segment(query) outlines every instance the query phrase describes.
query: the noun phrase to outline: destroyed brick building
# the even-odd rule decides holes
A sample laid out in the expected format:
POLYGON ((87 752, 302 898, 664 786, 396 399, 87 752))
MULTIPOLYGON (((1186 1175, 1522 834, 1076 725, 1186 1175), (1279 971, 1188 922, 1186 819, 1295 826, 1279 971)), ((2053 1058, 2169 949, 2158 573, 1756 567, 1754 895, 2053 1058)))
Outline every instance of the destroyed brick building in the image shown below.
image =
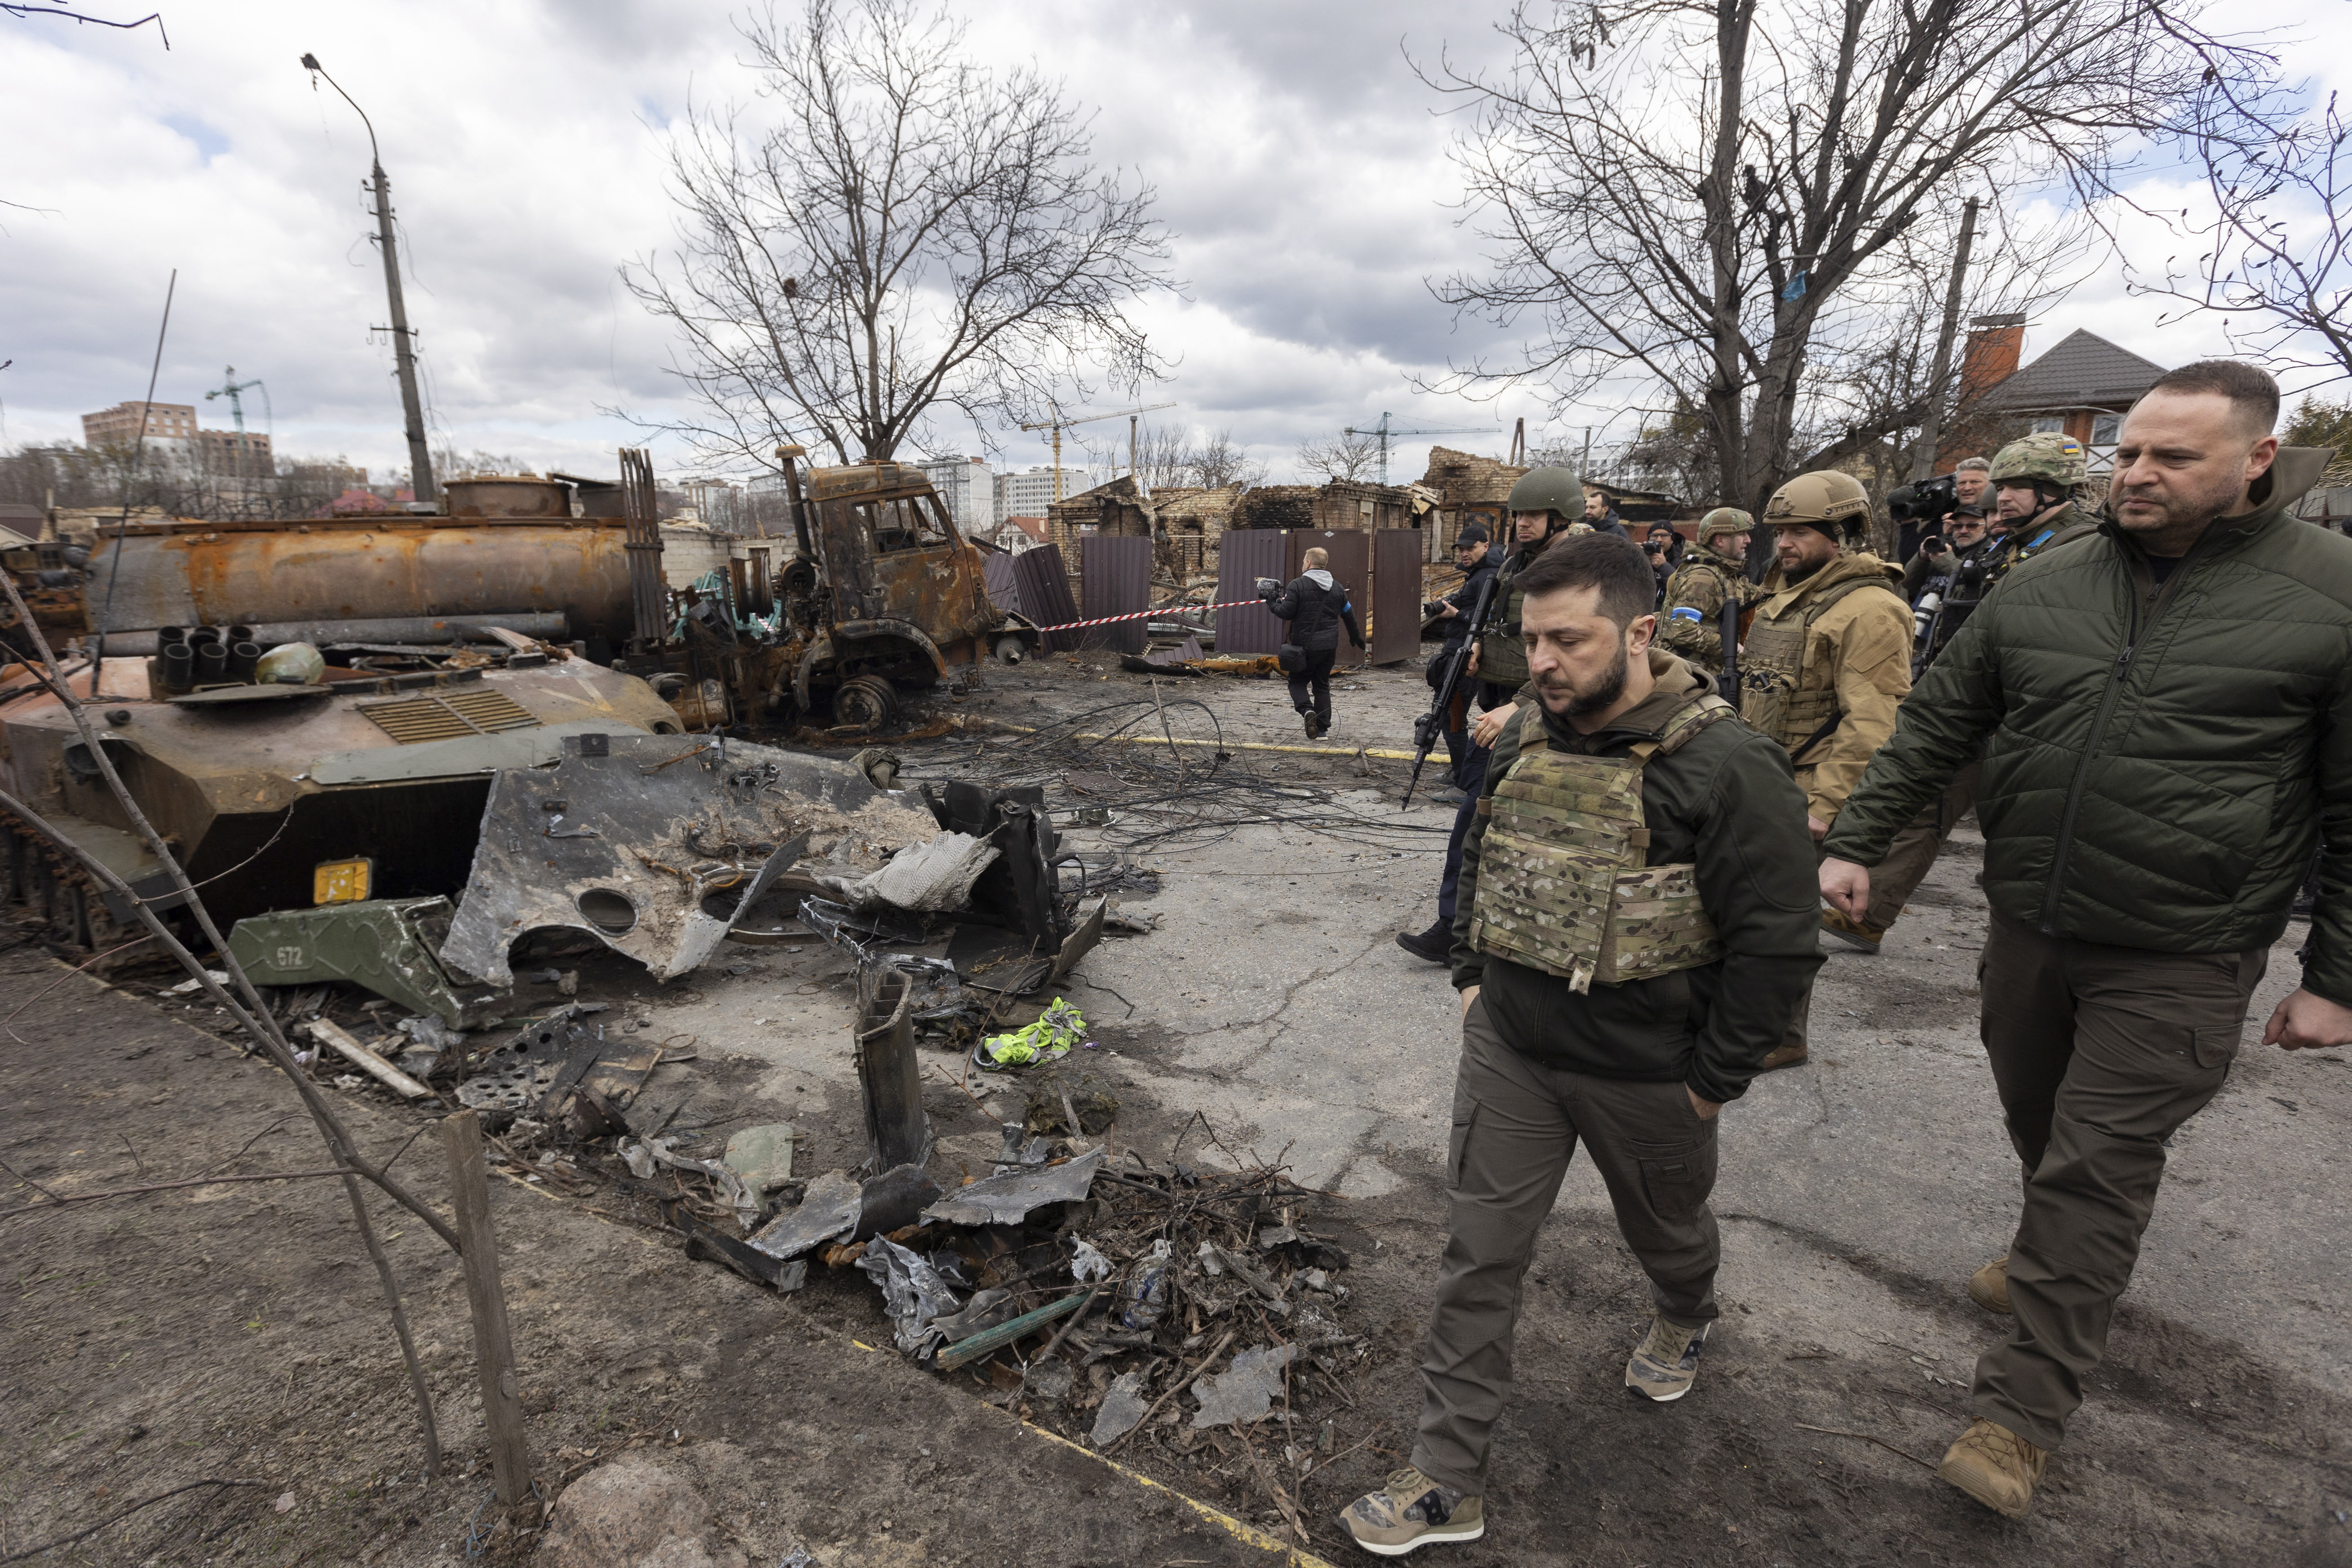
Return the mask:
POLYGON ((1512 485, 1529 469, 1494 458, 1441 447, 1432 447, 1426 472, 1419 484, 1436 497, 1433 510, 1441 533, 1449 540, 1463 525, 1476 521, 1496 531, 1500 529, 1512 485))

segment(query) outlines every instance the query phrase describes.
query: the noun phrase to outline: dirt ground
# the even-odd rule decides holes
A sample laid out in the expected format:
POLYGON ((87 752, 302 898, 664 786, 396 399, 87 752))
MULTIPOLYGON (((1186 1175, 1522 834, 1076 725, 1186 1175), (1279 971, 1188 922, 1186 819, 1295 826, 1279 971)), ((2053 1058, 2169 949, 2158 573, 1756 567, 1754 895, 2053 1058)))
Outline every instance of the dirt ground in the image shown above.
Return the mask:
MULTIPOLYGON (((219 1183, 54 1209, 44 1199, 184 1178, 318 1169, 323 1152, 289 1087, 141 984, 103 987, 26 944, 0 952, 0 988, 16 1009, 0 1043, 0 1253, 16 1293, 0 1340, 0 1563, 175 1488, 209 1480, 41 1557, 59 1564, 527 1563, 536 1540, 490 1501, 463 1287, 450 1254, 411 1215, 372 1194, 429 1374, 446 1457, 444 1479, 424 1482, 415 1413, 374 1279, 336 1182, 219 1183)), ((2227 1334, 2163 1298, 2127 1297, 2084 1421, 2025 1523, 1999 1521, 1927 1471, 1964 1422, 1970 1357, 1995 1330, 1945 1276, 1853 1239, 1824 1194, 1818 1224, 1724 1193, 1726 1313, 1693 1397, 1665 1408, 1628 1399, 1620 1371, 1648 1315, 1643 1283, 1601 1210, 1563 1198, 1525 1289, 1515 1395, 1496 1447, 1486 1542, 1433 1554, 1462 1564, 2352 1563, 2352 1403, 2338 1389, 2339 1349, 2267 1328, 2259 1302, 2227 1334)), ((494 1177, 492 1195, 536 1471, 547 1499, 599 1460, 642 1447, 694 1479, 715 1507, 716 1533, 764 1566, 803 1546, 820 1564, 1202 1565, 1278 1561, 1181 1502, 1024 1427, 1021 1401, 977 1375, 924 1373, 894 1352, 875 1289, 855 1271, 815 1269, 807 1289, 782 1298, 681 1252, 641 1191, 557 1176, 539 1184, 494 1177)), ((1383 1142, 1380 1180, 1318 1205, 1317 1227, 1349 1252, 1344 1320, 1369 1352, 1298 1391, 1300 1422, 1260 1427, 1257 1450, 1300 1449, 1286 1469, 1318 1558, 1354 1559, 1334 1514, 1404 1458, 1417 1404, 1412 1367, 1444 1218, 1432 1139, 1419 1132, 1383 1142)), ((801 1172, 855 1163, 863 1137, 845 1036, 846 963, 815 945, 746 952, 660 993, 623 961, 582 961, 581 991, 701 1044, 677 1127, 709 1133, 788 1118, 807 1134, 801 1172), (736 1035, 754 1019, 793 1038, 761 1055, 736 1035)), ((1142 1013, 1105 1024, 1086 1070, 1122 1100, 1115 1142, 1160 1166, 1195 1116, 1178 1090, 1231 1087, 1188 1035, 1142 1013)), ((1269 1532, 1282 1524, 1236 1442, 1152 1426, 1116 1456, 1133 1469, 1269 1532)), ((1925 987, 1885 960, 1824 987, 1834 1012, 1973 1034, 1964 966, 1925 987)), ((1085 662, 1025 669, 958 708, 1034 723, 1149 692, 1141 680, 1085 662)), ((436 1204, 446 1187, 429 1118, 369 1086, 330 1091, 365 1148, 382 1157, 415 1137, 395 1170, 436 1204)), ((1412 670, 1356 677, 1335 741, 1393 747, 1424 689, 1412 670)), ((943 1178, 996 1140, 995 1121, 950 1081, 956 1058, 925 1049, 943 1178)), ((1109 944, 1081 972, 1129 990, 1124 966, 1218 970, 1232 959, 1171 931, 1109 944)), ((1297 734, 1278 689, 1190 682, 1239 738, 1286 743, 1297 734)), ((1395 765, 1265 753, 1263 776, 1328 795, 1396 782, 1395 765)), ((2330 1079, 2294 1093, 2303 1140, 2340 1138, 2349 1097, 2330 1079)), ((1282 922, 1286 893, 1255 894, 1250 944, 1311 943, 1318 930, 1282 922)), ((1818 1049, 1820 1083, 1870 1068, 1861 1021, 1852 1048, 1818 1049)), ((911 770, 964 767, 971 745, 903 745, 911 770)), ((1029 1405, 1038 1426, 1084 1430, 1087 1414, 1029 1405)), ((1954 892, 1953 930, 1981 929, 1981 905, 1954 892)), ((2319 1206, 2295 1228, 2340 1231, 2340 1210, 2319 1206)), ((2215 1269, 2241 1267, 2225 1236, 2203 1252, 2215 1269)), ((1882 1173, 1848 1163, 1840 1179, 1866 1187, 1882 1173)))

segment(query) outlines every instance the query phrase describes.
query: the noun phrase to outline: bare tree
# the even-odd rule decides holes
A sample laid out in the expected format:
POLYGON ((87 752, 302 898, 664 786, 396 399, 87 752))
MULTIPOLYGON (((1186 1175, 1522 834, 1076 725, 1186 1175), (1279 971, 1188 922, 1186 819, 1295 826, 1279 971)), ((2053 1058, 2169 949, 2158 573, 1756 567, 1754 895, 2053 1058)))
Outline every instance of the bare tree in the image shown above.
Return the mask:
POLYGON ((2160 276, 2134 276, 2133 292, 2173 299, 2191 311, 2220 312, 2233 347, 2284 371, 2316 372, 2315 386, 2351 377, 2352 374, 2352 156, 2345 150, 2348 128, 2336 95, 2305 110, 2291 94, 2263 91, 2264 84, 2231 80, 2216 74, 2197 99, 2184 126, 2213 205, 2209 220, 2179 212, 2177 226, 2203 248, 2197 257, 2167 256, 2160 276))
POLYGON ((1192 450, 1189 459, 1190 481, 1204 489, 1216 489, 1237 483, 1248 488, 1264 483, 1267 473, 1266 464, 1248 457, 1244 449, 1234 443, 1230 428, 1214 432, 1192 450))
POLYGON ((695 110, 671 145, 671 180, 682 216, 675 252, 623 269, 629 288, 683 337, 674 370, 694 392, 700 412, 679 426, 711 461, 762 461, 779 440, 830 448, 838 460, 889 458, 943 405, 984 426, 1083 395, 1088 365, 1114 361, 1127 375, 1157 364, 1129 310, 1165 287, 1166 235, 1150 215, 1153 191, 1090 163, 1088 121, 1034 69, 997 74, 971 61, 963 25, 906 0, 807 0, 789 24, 771 11, 744 27, 766 112, 695 110))
MULTIPOLYGON (((1898 7, 1863 0, 1798 0, 1760 11, 1755 0, 1627 0, 1591 5, 1524 1, 1502 28, 1517 57, 1505 73, 1465 72, 1444 63, 1423 77, 1458 100, 1471 120, 1456 148, 1471 206, 1491 247, 1486 272, 1452 278, 1439 292, 1454 306, 1532 332, 1524 362, 1459 366, 1454 386, 1537 381, 1557 405, 1649 388, 1702 411, 1717 457, 1717 495, 1752 507, 1787 473, 1823 412, 1809 404, 1824 353, 1870 341, 1888 317, 1930 316, 1940 295, 1871 299, 1872 287, 1902 279, 1901 245, 1945 251, 1963 189, 2023 190, 2059 182, 2100 190, 2133 132, 2163 122, 2193 95, 2207 66, 2259 63, 2193 27, 2194 5, 2165 11, 2159 0, 1918 0, 1898 7)), ((1880 410, 1842 437, 1865 444, 1917 417, 1907 405, 1880 410)))
POLYGON ((1328 479, 1367 480, 1378 473, 1381 450, 1378 437, 1373 434, 1344 432, 1325 441, 1304 440, 1297 450, 1297 464, 1302 471, 1322 475, 1328 479))

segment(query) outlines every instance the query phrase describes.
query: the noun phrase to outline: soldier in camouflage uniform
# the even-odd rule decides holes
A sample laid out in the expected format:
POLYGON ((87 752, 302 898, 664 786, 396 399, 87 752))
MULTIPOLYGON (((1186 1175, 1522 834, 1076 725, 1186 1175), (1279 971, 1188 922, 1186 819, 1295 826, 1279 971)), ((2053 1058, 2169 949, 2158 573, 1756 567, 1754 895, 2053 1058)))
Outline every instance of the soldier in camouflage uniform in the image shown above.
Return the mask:
POLYGON ((2010 543, 1991 568, 1991 582, 2035 555, 2097 531, 2098 513, 2077 503, 2086 479, 2084 451, 2078 440, 2061 432, 2031 434, 2001 448, 1992 464, 1992 484, 2010 543))
MULTIPOLYGON (((1860 547, 1870 510, 1867 493, 1851 475, 1825 470, 1800 476, 1773 494, 1764 521, 1775 529, 1776 566, 1768 577, 1741 654, 1742 716, 1749 725, 1783 744, 1806 800, 1809 826, 1816 842, 1824 835, 1872 756, 1894 731, 1897 705, 1909 689, 1913 619, 1899 589, 1900 570, 1860 547)), ((1763 1063, 1768 1071, 1806 1060, 1810 986, 1781 1045, 1763 1063)))
MULTIPOLYGON (((2078 440, 2060 433, 2035 433, 2001 447, 1991 466, 1993 491, 2011 531, 2005 547, 1993 555, 1983 591, 1988 594, 2019 563, 2095 531, 2099 519, 2074 500, 2086 477, 2084 449, 2078 440)), ((1973 760, 1959 770, 1943 795, 1895 836, 1883 862, 1873 870, 1871 904, 1860 919, 1829 908, 1821 915, 1824 933, 1850 948, 1872 954, 1879 952, 1886 932, 1934 864, 1955 826, 1976 804, 1981 765, 1973 760)))
POLYGON ((1696 546, 1667 583, 1658 643, 1667 650, 1715 675, 1724 670, 1721 626, 1726 602, 1735 602, 1742 609, 1762 596, 1762 588, 1746 578, 1746 554, 1754 522, 1749 513, 1724 506, 1709 511, 1698 522, 1696 546))
POLYGON ((1358 1544, 1385 1555, 1481 1535, 1489 1443, 1510 1391, 1512 1333, 1523 1276, 1580 1138, 1608 1186, 1622 1237, 1650 1279, 1655 1316, 1624 1372, 1633 1394, 1665 1404, 1689 1390, 1716 1305, 1718 1230, 1707 1205, 1717 1167, 1717 1109, 1743 1092, 1819 962, 1811 847, 1802 826, 1803 804, 1780 748, 1739 724, 1702 672, 1654 647, 1655 582, 1644 553, 1626 539, 1598 533, 1557 539, 1519 574, 1517 615, 1531 682, 1496 743, 1467 844, 1451 961, 1465 1012, 1447 1166, 1449 1231, 1422 1361, 1423 1407, 1409 1464, 1342 1515, 1358 1544))

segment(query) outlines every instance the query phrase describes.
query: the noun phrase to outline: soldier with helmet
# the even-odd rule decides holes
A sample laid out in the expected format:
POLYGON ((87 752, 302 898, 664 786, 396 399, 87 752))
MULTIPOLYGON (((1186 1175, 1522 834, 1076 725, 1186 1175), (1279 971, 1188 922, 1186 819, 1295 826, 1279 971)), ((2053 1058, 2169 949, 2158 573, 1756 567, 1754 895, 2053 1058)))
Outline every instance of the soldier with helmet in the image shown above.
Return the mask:
POLYGON ((1584 531, 1585 491, 1576 474, 1563 468, 1537 468, 1518 478, 1507 502, 1512 531, 1512 551, 1500 568, 1487 627, 1470 668, 1481 679, 1482 707, 1491 710, 1507 705, 1529 676, 1521 645, 1520 615, 1524 594, 1513 587, 1513 579, 1538 556, 1554 537, 1569 531, 1584 531))
MULTIPOLYGON (((1801 474, 1774 493, 1763 519, 1775 531, 1776 567, 1768 574, 1740 658, 1742 720, 1784 747, 1806 799, 1811 837, 1820 843, 1873 755, 1894 731, 1897 707, 1910 689, 1911 611, 1899 591, 1900 570, 1864 550, 1861 538, 1872 508, 1861 482, 1840 471, 1801 474)), ((1781 1043, 1761 1064, 1766 1071, 1806 1060, 1810 984, 1781 1043)))
POLYGON ((1992 461, 1991 481, 2010 544, 1991 567, 1993 582, 2032 556, 2096 531, 2099 516, 2077 504, 2074 497, 2086 479, 2085 456, 2080 441, 2061 432, 2037 432, 2004 446, 1992 461))
POLYGON ((1702 517, 1696 528, 1696 543, 1666 584, 1658 641, 1662 647, 1713 675, 1721 675, 1726 664, 1722 636, 1726 605, 1732 605, 1734 615, 1763 596, 1763 590, 1746 578, 1746 556, 1754 524, 1748 511, 1720 506, 1702 517))
POLYGON ((1525 594, 1513 584, 1556 537, 1595 531, 1582 522, 1585 491, 1576 475, 1563 468, 1532 468, 1517 480, 1507 503, 1513 549, 1498 572, 1486 627, 1467 668, 1479 679, 1479 705, 1486 711, 1470 731, 1471 749, 1454 769, 1455 785, 1463 792, 1449 840, 1434 921, 1421 932, 1398 932, 1395 941, 1409 952, 1430 963, 1444 963, 1452 943, 1464 846, 1484 779, 1490 749, 1529 673, 1522 643, 1521 615, 1525 594))
MULTIPOLYGON (((2096 531, 2100 520, 2073 499, 2085 479, 2084 452, 2079 441, 2058 432, 2031 434, 2002 447, 1991 463, 1992 490, 2009 531, 2006 540, 1988 556, 1984 593, 2023 560, 2096 531)), ((1871 905, 1858 917, 1830 907, 1822 915, 1824 932, 1849 947, 1872 954, 1880 951, 1885 934, 1934 864, 1955 826, 1977 803, 1980 762, 1972 760, 1960 768, 1944 792, 1895 836, 1883 861, 1873 871, 1871 905)), ((1957 628, 1958 622, 1939 636, 1930 654, 1939 653, 1957 628)))

